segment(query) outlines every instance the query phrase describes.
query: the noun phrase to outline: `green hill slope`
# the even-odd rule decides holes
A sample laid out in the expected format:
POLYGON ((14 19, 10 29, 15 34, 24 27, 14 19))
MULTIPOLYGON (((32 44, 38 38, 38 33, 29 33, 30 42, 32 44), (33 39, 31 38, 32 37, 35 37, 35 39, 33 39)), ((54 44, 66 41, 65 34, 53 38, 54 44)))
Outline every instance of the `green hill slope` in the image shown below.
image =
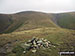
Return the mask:
POLYGON ((8 15, 2 14, 0 14, 0 33, 9 33, 14 31, 18 31, 29 30, 38 28, 49 27, 58 27, 59 26, 63 28, 74 29, 75 29, 74 25, 75 27, 75 13, 66 13, 54 14, 50 14, 39 12, 31 11, 27 11, 25 12, 21 12, 14 14, 8 14, 10 15, 6 14, 8 15))
POLYGON ((75 29, 75 13, 59 13, 61 14, 56 14, 55 17, 55 23, 59 25, 60 27, 65 28, 71 29, 75 29))
MULTIPOLYGON (((7 15, 7 17, 10 16, 10 19, 12 19, 13 23, 7 29, 5 29, 5 31, 4 31, 5 33, 10 33, 10 32, 13 32, 15 29, 16 31, 30 30, 30 29, 41 28, 41 27, 56 27, 56 25, 52 22, 50 18, 53 18, 45 13, 41 13, 41 12, 33 12, 34 11, 20 12, 21 13, 11 14, 11 15, 7 15)), ((4 21, 3 23, 5 23, 4 21)), ((4 24, 3 26, 5 26, 4 24)), ((5 17, 6 17, 6 16, 5 17)), ((6 19, 7 20, 7 19, 6 19)), ((7 21, 6 22, 7 22, 7 21)), ((11 22, 11 21, 10 21, 11 22)))
POLYGON ((6 29, 13 23, 11 18, 9 18, 11 17, 3 14, 0 14, 0 33, 1 33, 6 29))
MULTIPOLYGON (((60 48, 68 48, 68 49, 70 52, 69 48, 71 47, 75 49, 75 30, 64 29, 59 27, 60 26, 66 28, 73 27, 70 29, 73 29, 75 21, 74 20, 74 16, 75 14, 73 13, 56 14, 50 14, 38 12, 28 11, 26 12, 22 12, 14 14, 7 15, 1 14, 0 15, 0 33, 4 33, 2 34, 0 34, 0 55, 3 56, 59 56, 59 54, 58 53, 60 48), (51 42, 52 45, 53 46, 47 49, 43 49, 43 48, 38 49, 36 53, 32 53, 31 50, 29 51, 25 54, 23 54, 24 48, 22 47, 26 47, 24 45, 28 40, 32 39, 32 37, 44 38, 51 42), (3 34, 6 33, 8 34, 3 34), (71 23, 71 27, 70 25, 71 23), (11 32, 13 33, 10 33, 11 32)), ((67 51, 66 49, 65 51, 67 51)))

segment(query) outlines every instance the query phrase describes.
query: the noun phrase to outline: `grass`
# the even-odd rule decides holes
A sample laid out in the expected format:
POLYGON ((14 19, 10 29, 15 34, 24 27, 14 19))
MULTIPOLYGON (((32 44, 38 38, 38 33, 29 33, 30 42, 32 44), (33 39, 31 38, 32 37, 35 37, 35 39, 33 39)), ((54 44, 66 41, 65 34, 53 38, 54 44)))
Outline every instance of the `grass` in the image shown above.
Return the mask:
POLYGON ((10 33, 17 29, 21 26, 22 26, 23 23, 21 23, 16 25, 12 28, 10 29, 12 30, 8 29, 10 30, 3 32, 6 33, 10 33))
POLYGON ((51 21, 52 15, 49 16, 48 14, 40 12, 29 12, 31 13, 27 12, 29 13, 25 12, 27 13, 21 13, 11 14, 7 15, 9 14, 5 15, 3 13, 3 16, 0 15, 0 26, 3 26, 1 27, 0 28, 0 29, 4 29, 0 31, 4 31, 1 33, 10 33, 16 31, 21 31, 34 29, 44 27, 57 27, 56 24, 53 23, 53 21, 51 21), (9 26, 6 28, 4 27, 9 26))
MULTIPOLYGON (((6 32, 2 34, 0 34, 0 48, 6 47, 4 49, 7 47, 8 47, 6 51, 7 56, 59 56, 58 51, 59 53, 59 49, 62 45, 62 43, 64 48, 64 44, 64 43, 68 43, 69 45, 70 46, 65 46, 67 48, 71 46, 72 48, 73 46, 72 47, 71 43, 75 43, 75 30, 63 29, 57 26, 55 26, 57 25, 53 23, 50 18, 51 18, 53 17, 48 15, 44 13, 29 12, 31 13, 22 13, 11 15, 11 17, 13 21, 14 22, 10 25, 12 26, 7 27, 9 28, 4 30, 6 32), (35 37, 33 36, 40 38, 44 38, 50 40, 48 41, 52 41, 50 42, 56 45, 55 49, 54 47, 52 47, 49 49, 44 50, 42 49, 38 49, 38 50, 36 53, 32 53, 30 50, 28 53, 24 54, 22 53, 24 49, 21 47, 21 43, 22 44, 27 41, 33 37, 35 37), (13 51, 15 52, 17 53, 13 53, 13 51), (11 46, 8 46, 9 45, 11 46), (8 51, 9 50, 11 51, 8 51)), ((74 23, 74 20, 72 20, 70 18, 72 18, 72 16, 70 17, 65 16, 63 20, 62 19, 58 20, 61 21, 58 23, 62 23, 60 24, 65 26, 63 27, 74 27, 74 24, 69 25, 71 20, 71 24, 72 23, 74 23), (68 20, 68 17, 69 19, 68 23, 66 20, 68 20)))
POLYGON ((57 21, 58 25, 64 28, 73 29, 75 29, 74 25, 75 27, 75 16, 74 16, 71 14, 59 14, 58 17, 57 21))
POLYGON ((13 20, 8 16, 4 15, 0 15, 0 34, 4 32, 9 26, 13 24, 13 20))
MULTIPOLYGON (((29 30, 17 32, 13 32, 8 34, 4 34, 0 35, 0 46, 4 46, 5 45, 9 42, 11 42, 12 47, 13 49, 17 46, 18 46, 17 50, 20 50, 16 52, 18 53, 12 53, 12 51, 8 53, 7 52, 8 56, 12 55, 10 56, 17 56, 19 54, 21 56, 43 56, 41 55, 46 56, 59 56, 58 51, 59 51, 59 47, 57 45, 54 49, 53 47, 49 50, 41 50, 41 49, 36 52, 37 53, 32 53, 30 50, 27 54, 23 54, 22 51, 24 50, 20 47, 18 47, 22 45, 21 44, 32 38, 34 36, 38 37, 39 38, 43 38, 47 39, 53 43, 59 45, 61 45, 59 44, 66 42, 64 43, 69 43, 74 41, 75 37, 73 34, 75 34, 75 31, 71 30, 63 29, 59 28, 48 27, 44 28, 40 28, 29 30), (16 40, 18 41, 15 41, 16 40), (21 51, 21 49, 22 49, 22 50, 21 51), (22 52, 19 52, 20 51, 22 52)), ((15 48, 15 50, 16 50, 16 49, 15 48)))

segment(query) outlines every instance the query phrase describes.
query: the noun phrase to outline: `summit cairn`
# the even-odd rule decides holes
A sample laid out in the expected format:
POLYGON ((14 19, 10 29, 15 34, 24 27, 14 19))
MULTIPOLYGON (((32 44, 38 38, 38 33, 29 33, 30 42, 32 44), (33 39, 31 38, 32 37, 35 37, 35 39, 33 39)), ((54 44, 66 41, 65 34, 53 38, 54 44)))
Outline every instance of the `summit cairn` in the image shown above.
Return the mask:
POLYGON ((49 48, 52 46, 51 42, 46 39, 42 38, 38 38, 34 37, 32 39, 27 41, 27 42, 24 43, 25 48, 25 52, 24 50, 23 53, 27 53, 26 52, 31 50, 34 54, 37 50, 37 49, 44 48, 44 49, 49 48))

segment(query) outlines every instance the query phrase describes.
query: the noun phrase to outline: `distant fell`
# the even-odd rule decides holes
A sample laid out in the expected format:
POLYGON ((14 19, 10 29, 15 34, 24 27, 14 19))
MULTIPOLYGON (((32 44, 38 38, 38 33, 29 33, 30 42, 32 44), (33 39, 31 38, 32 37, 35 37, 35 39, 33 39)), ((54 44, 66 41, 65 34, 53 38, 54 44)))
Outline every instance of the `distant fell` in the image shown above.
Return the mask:
MULTIPOLYGON (((16 14, 10 14, 10 15, 7 15, 5 16, 4 14, 3 17, 5 17, 5 20, 2 20, 6 22, 0 22, 2 25, 4 23, 6 24, 7 23, 7 21, 5 21, 5 20, 7 20, 8 18, 6 19, 6 17, 9 17, 10 20, 12 20, 8 22, 8 23, 11 23, 11 25, 7 24, 9 26, 2 31, 0 32, 9 33, 14 31, 23 31, 23 30, 30 30, 31 29, 41 28, 41 27, 57 27, 56 24, 53 23, 53 21, 51 19, 52 18, 52 15, 48 15, 47 13, 42 13, 42 12, 26 11, 26 12, 20 12, 20 13, 16 13, 16 14)), ((0 16, 0 19, 2 19, 0 16)), ((5 26, 4 24, 3 26, 5 26)), ((3 19, 4 19, 4 18, 3 19)))
POLYGON ((21 12, 13 14, 0 14, 0 33, 9 33, 15 31, 21 31, 34 29, 38 28, 51 27, 59 27, 60 26, 62 28, 70 29, 74 29, 75 31, 75 12, 65 13, 54 14, 50 13, 46 13, 33 11, 24 11, 22 12, 21 12))

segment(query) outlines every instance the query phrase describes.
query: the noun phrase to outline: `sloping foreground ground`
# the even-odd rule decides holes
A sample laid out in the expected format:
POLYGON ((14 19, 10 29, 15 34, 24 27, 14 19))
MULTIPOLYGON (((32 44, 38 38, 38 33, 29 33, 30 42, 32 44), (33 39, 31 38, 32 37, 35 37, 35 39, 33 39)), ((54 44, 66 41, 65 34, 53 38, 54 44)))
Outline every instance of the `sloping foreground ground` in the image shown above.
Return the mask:
POLYGON ((72 43, 73 45, 75 42, 75 31, 74 30, 70 30, 58 28, 46 27, 44 28, 39 28, 31 30, 29 30, 18 32, 13 32, 8 34, 4 34, 0 35, 0 53, 2 55, 1 53, 5 53, 5 56, 7 55, 8 56, 59 56, 58 51, 59 53, 59 48, 62 47, 62 48, 67 47, 65 48, 72 47, 74 46, 70 44, 72 43), (30 52, 32 51, 27 52, 29 53, 23 54, 23 48, 21 48, 21 44, 22 44, 32 38, 34 36, 40 38, 44 38, 49 40, 50 41, 54 44, 55 44, 55 47, 51 47, 50 49, 45 49, 47 50, 40 49, 35 53, 30 52), (67 45, 65 46, 66 45, 62 46, 61 44, 63 43, 68 43, 68 47, 67 45), (16 51, 16 53, 13 53, 12 50, 16 51))

